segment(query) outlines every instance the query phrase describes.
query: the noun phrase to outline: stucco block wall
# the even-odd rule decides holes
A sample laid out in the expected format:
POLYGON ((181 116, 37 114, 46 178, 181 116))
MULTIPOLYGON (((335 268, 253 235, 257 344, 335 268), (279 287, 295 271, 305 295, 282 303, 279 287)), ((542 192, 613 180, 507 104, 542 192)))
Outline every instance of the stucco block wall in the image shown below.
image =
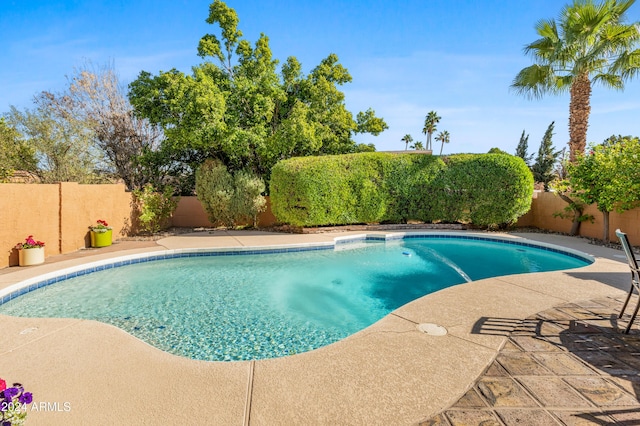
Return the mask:
MULTIPOLYGON (((112 228, 114 240, 136 233, 137 215, 133 201, 133 195, 121 184, 86 185, 70 182, 55 184, 0 184, 0 264, 0 268, 18 264, 18 252, 14 248, 16 244, 23 241, 29 235, 45 243, 45 256, 68 253, 90 246, 89 226, 95 224, 98 219, 107 221, 112 228)), ((177 227, 212 227, 201 204, 196 197, 181 197, 170 224, 177 227)), ((270 209, 270 201, 267 196, 267 210, 259 215, 259 226, 269 226, 277 222, 270 209)))
MULTIPOLYGON (((528 226, 565 233, 571 232, 572 220, 553 217, 554 212, 562 212, 568 204, 554 193, 548 192, 534 193, 530 211, 518 220, 517 226, 528 226)), ((620 214, 615 212, 610 212, 609 237, 610 241, 618 241, 614 231, 618 228, 627 233, 632 245, 640 246, 640 209, 636 208, 620 214)), ((589 221, 582 222, 579 235, 587 237, 602 239, 603 235, 603 216, 596 205, 591 205, 586 208, 584 213, 592 215, 594 219, 593 224, 589 221)))
MULTIPOLYGON (((194 196, 181 196, 178 205, 171 219, 172 226, 181 227, 212 227, 213 225, 208 219, 207 214, 199 200, 194 196)), ((266 210, 258 215, 258 226, 263 227, 270 226, 276 223, 276 219, 271 210, 270 198, 266 196, 266 210)))
POLYGON ((24 241, 27 236, 33 235, 35 239, 45 242, 45 255, 60 254, 59 212, 60 208, 59 199, 59 185, 54 184, 50 185, 0 184, 0 267, 18 264, 18 251, 14 249, 16 244, 24 241))
POLYGON ((76 183, 60 183, 61 197, 60 226, 63 237, 61 244, 60 253, 68 253, 90 246, 89 226, 96 224, 96 220, 105 220, 113 229, 113 239, 115 240, 131 233, 132 213, 132 194, 125 191, 125 186, 121 184, 105 185, 83 185, 76 183))
POLYGON ((45 256, 72 252, 90 245, 89 226, 96 223, 98 219, 106 220, 113 229, 113 238, 118 239, 130 232, 132 220, 132 194, 125 191, 125 186, 121 184, 105 185, 81 185, 77 183, 61 183, 57 184, 0 184, 0 267, 18 265, 18 253, 13 247, 29 235, 33 235, 35 239, 45 242, 45 256))
MULTIPOLYGON (((14 247, 29 235, 46 243, 45 256, 71 252, 90 246, 89 226, 95 224, 98 219, 106 220, 113 229, 113 236, 115 240, 134 233, 136 221, 132 195, 122 184, 104 185, 83 185, 76 183, 61 183, 57 184, 0 184, 0 268, 18 264, 18 254, 14 247)), ((519 219, 516 226, 528 226, 566 233, 571 230, 571 220, 553 217, 554 212, 562 211, 567 204, 554 193, 534 193, 530 211, 519 219)), ((212 227, 202 206, 196 197, 181 197, 171 221, 171 226, 184 227, 212 227)), ((616 242, 615 229, 620 228, 627 233, 632 244, 640 247, 640 208, 621 213, 610 213, 610 239, 616 242)), ((602 213, 594 206, 589 206, 585 212, 594 216, 594 223, 582 222, 580 235, 595 238, 602 238, 603 222, 602 213)), ((259 226, 270 226, 277 222, 271 211, 270 201, 267 196, 267 210, 259 216, 259 226)))

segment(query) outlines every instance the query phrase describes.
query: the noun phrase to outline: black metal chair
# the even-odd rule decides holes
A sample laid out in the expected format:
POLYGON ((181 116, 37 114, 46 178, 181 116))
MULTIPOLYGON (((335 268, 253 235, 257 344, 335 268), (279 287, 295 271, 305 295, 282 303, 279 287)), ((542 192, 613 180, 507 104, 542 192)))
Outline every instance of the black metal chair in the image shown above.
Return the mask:
MULTIPOLYGON (((634 254, 628 239, 627 234, 617 229, 615 232, 621 243, 625 252, 631 272, 631 287, 628 295, 620 313, 619 318, 623 316, 634 290, 635 289, 640 295, 640 270, 638 266, 638 261, 634 254)), ((629 333, 629 331, 635 319, 640 307, 640 299, 637 303, 630 320, 625 330, 625 334, 629 333)))

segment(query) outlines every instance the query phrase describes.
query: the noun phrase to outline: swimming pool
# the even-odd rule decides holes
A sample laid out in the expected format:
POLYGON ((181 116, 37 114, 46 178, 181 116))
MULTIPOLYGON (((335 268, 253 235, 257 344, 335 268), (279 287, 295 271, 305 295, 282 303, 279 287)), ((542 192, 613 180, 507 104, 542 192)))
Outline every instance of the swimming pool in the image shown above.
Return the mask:
POLYGON ((308 351, 334 342, 365 328, 400 306, 424 295, 467 281, 508 274, 566 269, 588 265, 588 256, 562 249, 515 240, 442 234, 412 235, 358 237, 339 240, 336 244, 272 249, 236 251, 175 251, 122 260, 100 265, 87 265, 87 269, 28 283, 19 290, 3 296, 0 314, 31 317, 69 317, 93 319, 114 325, 167 352, 202 360, 237 360, 270 358, 308 351))

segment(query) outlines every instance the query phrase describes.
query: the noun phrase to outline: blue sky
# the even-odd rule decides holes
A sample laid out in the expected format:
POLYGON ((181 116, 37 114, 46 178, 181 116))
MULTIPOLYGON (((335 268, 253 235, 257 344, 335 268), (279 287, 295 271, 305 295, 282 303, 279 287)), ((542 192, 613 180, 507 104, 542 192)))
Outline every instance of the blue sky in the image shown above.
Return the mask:
MULTIPOLYGON (((452 139, 442 153, 467 152, 485 152, 495 146, 513 154, 523 129, 529 134, 529 152, 535 152, 548 125, 555 120, 554 145, 561 149, 568 140, 568 117, 569 95, 547 96, 541 100, 529 100, 510 91, 509 86, 519 70, 532 63, 522 52, 523 46, 537 39, 533 26, 539 19, 556 17, 565 2, 557 0, 400 0, 396 1, 280 0, 228 0, 227 4, 237 11, 245 38, 254 43, 261 32, 268 36, 274 56, 282 62, 289 56, 297 56, 307 74, 328 54, 336 53, 353 78, 353 82, 342 87, 349 110, 355 113, 371 107, 387 121, 389 129, 377 137, 366 135, 356 137, 359 142, 374 143, 378 150, 404 149, 403 136, 408 133, 416 140, 425 140, 422 130, 425 114, 434 109, 442 118, 437 131, 448 130, 452 139)), ((65 89, 67 75, 87 60, 97 64, 113 63, 123 83, 130 83, 142 69, 154 73, 175 68, 185 72, 202 61, 196 54, 199 38, 218 29, 206 23, 210 0, 56 0, 42 1, 4 0, 0 17, 0 113, 7 112, 11 104, 20 109, 31 107, 33 96, 43 90, 57 91, 65 89)), ((594 87, 588 141, 600 142, 612 134, 640 136, 640 79, 628 82, 624 93, 594 87)), ((640 4, 635 4, 628 13, 629 21, 640 21, 640 4)), ((441 147, 434 145, 436 154, 441 147)))

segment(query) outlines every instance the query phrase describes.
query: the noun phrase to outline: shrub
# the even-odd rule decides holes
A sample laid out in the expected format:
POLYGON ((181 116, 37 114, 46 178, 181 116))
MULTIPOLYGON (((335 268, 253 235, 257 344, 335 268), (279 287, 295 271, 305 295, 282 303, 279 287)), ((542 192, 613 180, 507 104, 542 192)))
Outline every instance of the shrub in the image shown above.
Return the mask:
POLYGON ((480 226, 493 226, 511 223, 530 209, 533 191, 533 178, 529 169, 521 158, 507 154, 461 154, 448 157, 445 162, 447 166, 434 182, 431 188, 437 199, 435 213, 442 221, 453 222, 465 222, 480 226))
POLYGON ((300 226, 360 223, 387 221, 397 222, 420 217, 428 218, 430 214, 426 194, 422 187, 427 186, 444 164, 436 157, 414 154, 360 153, 345 155, 293 158, 279 162, 273 169, 271 180, 271 196, 273 213, 280 221, 300 226))
POLYGON ((427 222, 439 219, 433 215, 433 197, 429 190, 433 181, 445 166, 443 161, 439 158, 431 155, 409 154, 404 155, 386 154, 382 166, 384 178, 384 187, 387 200, 387 211, 383 219, 388 222, 397 223, 404 223, 412 219, 427 221, 427 222))
POLYGON ((363 153, 337 156, 293 158, 279 162, 273 169, 271 184, 271 194, 273 213, 279 221, 301 226, 380 222, 404 222, 414 219, 430 222, 438 221, 472 223, 479 226, 494 226, 511 223, 529 210, 533 189, 533 179, 530 171, 522 159, 508 154, 467 154, 447 157, 445 162, 440 158, 429 155, 377 153, 363 153))
POLYGON ((221 162, 213 160, 206 160, 196 171, 196 195, 207 213, 209 221, 214 224, 222 223, 226 226, 233 226, 232 209, 231 205, 233 196, 233 178, 225 166, 221 162))
POLYGON ((154 233, 159 231, 167 226, 169 219, 176 208, 178 203, 179 197, 173 197, 173 188, 168 186, 161 192, 157 192, 151 184, 147 184, 140 190, 133 191, 136 200, 137 208, 139 215, 138 219, 141 227, 145 232, 154 233))
POLYGON ((270 189, 273 213, 279 221, 301 226, 353 223, 348 214, 349 207, 353 202, 345 177, 346 173, 344 166, 345 161, 337 156, 323 156, 321 157, 300 157, 282 161, 277 163, 272 170, 270 189))
POLYGON ((264 181, 247 171, 238 171, 233 175, 229 172, 224 164, 217 160, 207 160, 196 170, 196 194, 208 215, 209 221, 215 224, 222 224, 228 227, 233 227, 242 222, 251 222, 255 227, 258 214, 266 209, 266 199, 261 195, 265 189, 264 181))
POLYGON ((255 228, 257 225, 258 214, 266 209, 266 199, 262 194, 265 190, 265 185, 263 180, 252 174, 246 171, 237 171, 234 177, 234 196, 232 199, 232 210, 239 219, 245 222, 251 221, 255 228))

